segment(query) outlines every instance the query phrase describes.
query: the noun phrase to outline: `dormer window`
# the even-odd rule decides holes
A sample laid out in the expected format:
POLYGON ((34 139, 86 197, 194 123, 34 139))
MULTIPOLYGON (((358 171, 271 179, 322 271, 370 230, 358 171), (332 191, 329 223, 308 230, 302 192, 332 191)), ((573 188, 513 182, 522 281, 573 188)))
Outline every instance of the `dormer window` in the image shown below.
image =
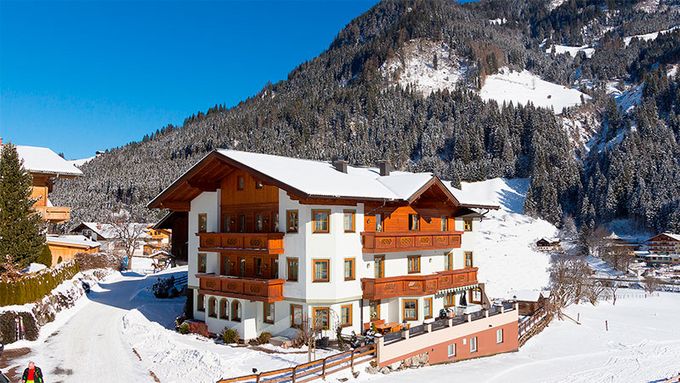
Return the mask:
POLYGON ((238 176, 237 179, 237 190, 241 191, 244 190, 245 182, 245 180, 243 176, 238 176))
POLYGON ((409 230, 412 231, 418 231, 419 229, 419 215, 417 214, 409 214, 409 230))

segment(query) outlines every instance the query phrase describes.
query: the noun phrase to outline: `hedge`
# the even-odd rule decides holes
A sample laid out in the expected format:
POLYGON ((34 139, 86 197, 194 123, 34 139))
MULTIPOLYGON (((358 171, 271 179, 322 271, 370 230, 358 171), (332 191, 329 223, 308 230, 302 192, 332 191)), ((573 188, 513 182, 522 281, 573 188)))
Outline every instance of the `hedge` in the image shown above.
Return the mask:
POLYGON ((73 278, 80 270, 77 262, 71 262, 61 265, 55 269, 47 269, 35 274, 29 275, 15 281, 4 280, 0 280, 0 306, 16 305, 20 305, 37 301, 49 294, 53 289, 66 280, 73 278))

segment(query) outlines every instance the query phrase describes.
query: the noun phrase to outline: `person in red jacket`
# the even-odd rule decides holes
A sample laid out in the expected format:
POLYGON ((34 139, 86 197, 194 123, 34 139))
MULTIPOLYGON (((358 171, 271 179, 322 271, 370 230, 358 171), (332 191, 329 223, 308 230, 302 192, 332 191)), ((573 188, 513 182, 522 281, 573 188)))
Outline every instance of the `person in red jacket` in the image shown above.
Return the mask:
POLYGON ((41 370, 39 367, 36 367, 34 362, 30 361, 27 368, 24 371, 22 378, 22 383, 44 383, 44 382, 41 370))

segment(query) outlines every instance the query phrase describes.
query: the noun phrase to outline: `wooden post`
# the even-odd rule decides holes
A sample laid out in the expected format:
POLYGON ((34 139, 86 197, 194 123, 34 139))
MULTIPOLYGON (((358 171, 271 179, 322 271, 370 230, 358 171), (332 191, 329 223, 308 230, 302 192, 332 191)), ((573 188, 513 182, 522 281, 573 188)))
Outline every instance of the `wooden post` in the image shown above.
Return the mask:
POLYGON ((261 373, 258 373, 256 377, 256 383, 259 383, 260 381, 260 377, 261 373))
POLYGON ((580 313, 577 313, 577 322, 580 322, 580 313))
POLYGON ((293 367, 292 370, 291 378, 291 382, 294 383, 296 382, 296 376, 295 378, 296 373, 297 365, 293 367))
POLYGON ((322 361, 322 379, 325 380, 326 376, 326 359, 325 357, 322 361))
POLYGON ((607 332, 608 330, 608 322, 609 321, 605 320, 605 326, 607 332))
POLYGON ((351 350, 350 359, 350 363, 351 373, 354 374, 354 354, 355 350, 351 350))

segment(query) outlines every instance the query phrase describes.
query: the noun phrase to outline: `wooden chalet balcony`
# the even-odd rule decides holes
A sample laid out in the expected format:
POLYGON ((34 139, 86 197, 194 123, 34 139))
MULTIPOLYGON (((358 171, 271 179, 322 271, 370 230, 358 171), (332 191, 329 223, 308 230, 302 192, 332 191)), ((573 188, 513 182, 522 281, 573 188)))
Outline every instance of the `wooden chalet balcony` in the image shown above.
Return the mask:
POLYGON ((423 250, 439 250, 457 248, 461 247, 461 236, 462 232, 432 232, 409 231, 405 232, 362 232, 363 250, 364 253, 378 253, 423 250))
POLYGON ((275 233, 198 233, 199 239, 199 250, 212 252, 229 251, 236 251, 246 253, 265 254, 275 255, 284 253, 283 242, 284 233, 277 232, 275 233))
POLYGON ((433 274, 419 275, 406 275, 393 277, 377 278, 362 278, 363 298, 373 300, 385 299, 404 296, 421 296, 434 294, 443 290, 472 285, 477 283, 477 267, 455 270, 438 272, 433 274))
POLYGON ((38 206, 34 208, 43 218, 45 221, 56 222, 62 222, 70 220, 70 208, 68 207, 42 206, 38 206))
POLYGON ((270 303, 283 300, 283 285, 285 281, 282 279, 265 279, 227 276, 223 276, 212 274, 197 274, 199 281, 200 292, 203 294, 210 294, 270 303))

